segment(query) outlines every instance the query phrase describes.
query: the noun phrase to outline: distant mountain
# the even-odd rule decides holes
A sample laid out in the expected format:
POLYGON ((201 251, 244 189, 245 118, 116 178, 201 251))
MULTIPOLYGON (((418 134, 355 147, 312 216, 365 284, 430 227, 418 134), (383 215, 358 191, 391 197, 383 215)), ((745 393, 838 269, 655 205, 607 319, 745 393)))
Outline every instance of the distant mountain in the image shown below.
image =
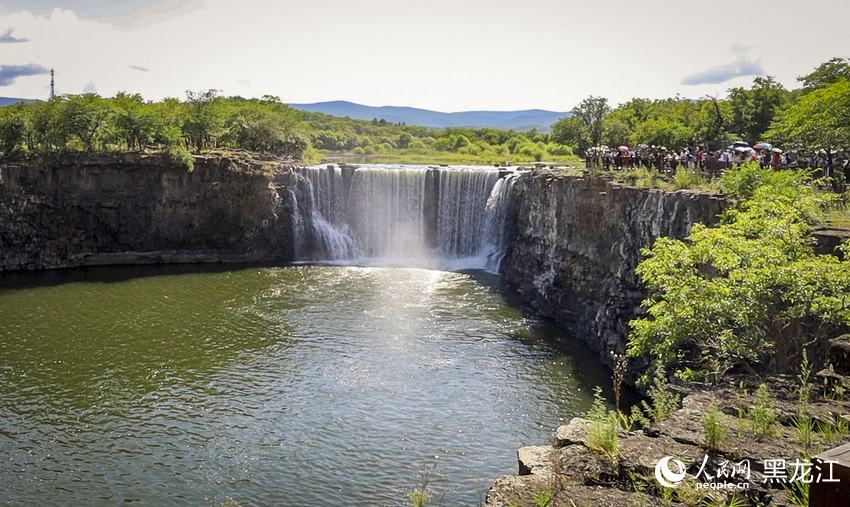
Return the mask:
POLYGON ((16 98, 8 97, 0 97, 0 107, 14 104, 18 102, 32 102, 36 100, 32 99, 16 98))
POLYGON ((383 119, 389 122, 438 128, 453 127, 489 127, 502 129, 527 130, 534 128, 546 132, 554 122, 572 113, 536 109, 513 111, 466 111, 449 113, 409 107, 385 106, 368 106, 345 101, 331 101, 305 104, 289 104, 295 109, 363 120, 383 119))

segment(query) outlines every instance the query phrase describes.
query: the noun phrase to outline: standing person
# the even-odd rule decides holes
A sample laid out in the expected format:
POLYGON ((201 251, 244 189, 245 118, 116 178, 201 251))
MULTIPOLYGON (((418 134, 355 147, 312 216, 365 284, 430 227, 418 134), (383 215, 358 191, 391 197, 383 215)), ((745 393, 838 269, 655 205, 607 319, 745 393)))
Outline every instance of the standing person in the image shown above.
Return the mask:
POLYGON ((770 166, 775 170, 781 169, 782 164, 781 155, 781 151, 777 150, 771 150, 770 166))

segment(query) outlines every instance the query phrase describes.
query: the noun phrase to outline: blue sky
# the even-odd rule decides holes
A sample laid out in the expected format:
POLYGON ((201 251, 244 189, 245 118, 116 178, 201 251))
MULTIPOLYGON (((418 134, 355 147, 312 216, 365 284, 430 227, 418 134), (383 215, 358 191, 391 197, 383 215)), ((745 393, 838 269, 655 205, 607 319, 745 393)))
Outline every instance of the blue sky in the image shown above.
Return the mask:
POLYGON ((724 94, 729 87, 749 84, 755 75, 774 75, 789 88, 800 75, 833 56, 850 56, 850 38, 846 34, 850 2, 827 0, 810 1, 770 0, 683 2, 679 0, 600 0, 582 2, 567 0, 440 0, 418 1, 380 0, 134 0, 119 2, 80 0, 0 0, 0 96, 46 97, 48 88, 47 68, 56 68, 57 90, 62 93, 94 91, 109 96, 121 90, 140 92, 147 97, 182 96, 187 89, 219 88, 223 93, 250 96, 273 94, 293 103, 340 99, 375 105, 407 105, 442 110, 546 108, 566 111, 588 94, 608 96, 615 104, 636 96, 653 98, 680 95, 684 97, 724 94))

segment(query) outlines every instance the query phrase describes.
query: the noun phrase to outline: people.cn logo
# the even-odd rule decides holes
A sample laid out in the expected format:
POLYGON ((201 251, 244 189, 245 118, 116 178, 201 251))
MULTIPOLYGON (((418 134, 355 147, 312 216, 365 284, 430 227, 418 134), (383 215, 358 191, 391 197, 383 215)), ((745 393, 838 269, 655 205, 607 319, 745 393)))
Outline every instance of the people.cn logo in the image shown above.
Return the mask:
POLYGON ((655 476, 657 481, 663 486, 669 488, 676 488, 686 478, 686 468, 683 462, 670 456, 665 456, 655 465, 655 476), (678 469, 674 472, 670 467, 671 463, 678 469))

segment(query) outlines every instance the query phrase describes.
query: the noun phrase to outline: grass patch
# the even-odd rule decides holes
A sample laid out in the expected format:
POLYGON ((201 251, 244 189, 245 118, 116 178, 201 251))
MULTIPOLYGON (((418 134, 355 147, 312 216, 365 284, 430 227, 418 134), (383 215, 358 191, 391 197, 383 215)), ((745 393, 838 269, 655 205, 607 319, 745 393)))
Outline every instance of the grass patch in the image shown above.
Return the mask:
POLYGON ((761 438, 770 437, 777 434, 779 426, 777 413, 773 406, 773 402, 769 392, 765 384, 760 384, 755 392, 753 405, 746 410, 746 423, 750 432, 754 435, 761 438))
POLYGON ((490 153, 474 154, 450 152, 419 148, 408 148, 406 149, 395 149, 384 152, 369 154, 359 154, 352 151, 333 151, 319 150, 316 158, 328 162, 334 162, 384 164, 446 165, 516 165, 542 163, 547 164, 578 164, 582 161, 574 155, 548 155, 545 160, 538 161, 533 157, 519 154, 501 155, 490 153))
POLYGON ((705 445, 709 451, 719 451, 726 438, 727 432, 722 420, 722 416, 718 408, 716 400, 712 400, 708 411, 702 420, 702 424, 704 432, 705 445))
POLYGON ((597 386, 594 392, 594 401, 588 416, 591 423, 587 431, 587 446, 592 450, 606 455, 612 459, 618 454, 619 448, 619 438, 617 432, 619 427, 619 423, 615 415, 607 410, 602 393, 601 388, 597 386))

